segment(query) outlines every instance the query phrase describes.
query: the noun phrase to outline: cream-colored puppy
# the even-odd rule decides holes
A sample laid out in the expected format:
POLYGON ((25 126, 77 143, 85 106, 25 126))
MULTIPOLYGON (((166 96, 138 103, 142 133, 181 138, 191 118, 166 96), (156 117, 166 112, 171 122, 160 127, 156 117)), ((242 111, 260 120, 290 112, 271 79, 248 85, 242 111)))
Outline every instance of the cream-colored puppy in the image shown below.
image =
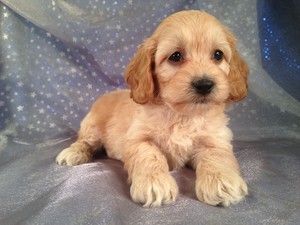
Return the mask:
POLYGON ((247 193, 247 185, 241 177, 238 164, 231 145, 232 133, 227 126, 228 119, 224 113, 226 103, 243 99, 247 94, 247 84, 248 68, 237 52, 235 37, 216 18, 206 13, 198 11, 183 11, 171 15, 162 22, 150 38, 144 41, 125 71, 125 79, 131 89, 112 92, 101 97, 96 101, 82 122, 77 141, 58 155, 56 160, 61 165, 75 165, 90 162, 94 153, 104 145, 109 157, 123 161, 128 174, 131 185, 130 191, 133 200, 148 206, 157 206, 174 202, 178 195, 178 186, 168 170, 180 168, 188 164, 196 170, 196 180, 195 191, 199 200, 211 205, 222 205, 226 206, 237 203, 242 200, 247 193))

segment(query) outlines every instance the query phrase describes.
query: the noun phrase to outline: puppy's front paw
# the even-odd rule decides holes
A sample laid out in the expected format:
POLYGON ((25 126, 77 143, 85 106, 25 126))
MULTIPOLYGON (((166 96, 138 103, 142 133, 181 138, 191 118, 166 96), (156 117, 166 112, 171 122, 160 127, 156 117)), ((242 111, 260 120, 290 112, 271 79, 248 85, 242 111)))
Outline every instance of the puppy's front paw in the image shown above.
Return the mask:
POLYGON ((59 154, 56 158, 56 162, 60 165, 64 165, 73 166, 89 162, 90 160, 91 162, 92 157, 91 153, 85 150, 85 146, 77 145, 71 145, 70 147, 65 149, 59 153, 59 154))
POLYGON ((196 183, 196 194, 199 200, 211 205, 217 205, 228 206, 231 204, 236 204, 242 200, 248 193, 247 185, 241 177, 236 173, 235 174, 231 173, 220 172, 216 173, 212 173, 206 172, 208 173, 202 173, 197 176, 196 183))
POLYGON ((133 201, 144 204, 143 207, 151 207, 160 206, 163 204, 168 204, 173 203, 176 199, 178 195, 178 187, 175 180, 171 175, 167 173, 162 173, 164 174, 150 175, 132 177, 132 182, 130 191, 133 201))

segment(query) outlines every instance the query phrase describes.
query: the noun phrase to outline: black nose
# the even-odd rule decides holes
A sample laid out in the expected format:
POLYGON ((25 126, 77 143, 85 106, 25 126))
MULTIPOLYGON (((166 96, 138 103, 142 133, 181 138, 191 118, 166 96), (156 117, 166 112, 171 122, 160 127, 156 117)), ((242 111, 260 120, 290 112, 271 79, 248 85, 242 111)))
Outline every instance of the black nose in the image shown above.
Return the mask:
POLYGON ((214 85, 214 82, 212 80, 205 78, 195 78, 192 82, 192 86, 196 89, 197 93, 201 94, 202 95, 206 95, 210 93, 213 89, 214 85))

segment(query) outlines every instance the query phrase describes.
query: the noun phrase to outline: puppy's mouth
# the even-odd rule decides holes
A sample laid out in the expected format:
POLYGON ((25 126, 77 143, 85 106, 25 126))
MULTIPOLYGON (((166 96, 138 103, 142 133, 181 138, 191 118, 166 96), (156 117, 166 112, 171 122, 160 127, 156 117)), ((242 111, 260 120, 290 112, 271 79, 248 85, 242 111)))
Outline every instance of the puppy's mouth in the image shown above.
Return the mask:
POLYGON ((204 96, 198 95, 200 94, 190 92, 190 93, 187 98, 181 101, 173 102, 172 104, 183 107, 195 107, 203 105, 203 106, 206 105, 214 104, 214 102, 215 102, 213 97, 213 93, 209 94, 211 95, 204 96))
POLYGON ((177 112, 184 115, 189 115, 195 113, 197 114, 202 112, 205 110, 209 109, 213 101, 211 99, 207 98, 197 98, 197 96, 196 95, 194 99, 186 99, 185 101, 175 102, 166 102, 169 107, 176 112, 177 112))
POLYGON ((201 104, 207 104, 213 102, 214 102, 214 91, 213 91, 209 93, 204 95, 200 93, 199 93, 193 89, 192 89, 189 91, 190 95, 189 99, 191 100, 188 102, 196 105, 201 104))
POLYGON ((202 98, 200 97, 201 98, 197 98, 191 102, 195 103, 193 104, 207 104, 211 102, 212 100, 210 98, 206 97, 202 98))

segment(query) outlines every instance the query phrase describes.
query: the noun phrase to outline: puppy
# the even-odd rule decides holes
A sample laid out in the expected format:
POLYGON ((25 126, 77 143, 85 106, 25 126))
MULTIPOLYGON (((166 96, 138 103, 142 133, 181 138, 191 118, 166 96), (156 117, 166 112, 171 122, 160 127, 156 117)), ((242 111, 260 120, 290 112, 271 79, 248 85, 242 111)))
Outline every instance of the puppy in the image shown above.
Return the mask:
POLYGON ((105 147, 109 157, 123 161, 125 169, 128 173, 128 179, 131 185, 130 191, 133 201, 141 203, 145 206, 158 206, 174 202, 178 195, 178 187, 173 177, 169 174, 169 170, 177 169, 188 164, 192 166, 196 172, 195 192, 199 200, 210 205, 221 205, 226 206, 240 202, 248 193, 246 184, 240 175, 238 163, 234 155, 231 143, 232 133, 227 126, 228 119, 224 113, 226 103, 239 101, 247 95, 247 85, 248 67, 242 59, 236 49, 236 40, 229 30, 225 27, 214 17, 204 12, 196 11, 183 11, 174 14, 165 19, 158 27, 151 37, 144 41, 128 66, 125 72, 125 78, 131 90, 119 90, 100 97, 93 105, 90 111, 82 121, 77 141, 60 153, 56 159, 58 164, 72 166, 90 162, 94 154, 101 146, 105 147))

